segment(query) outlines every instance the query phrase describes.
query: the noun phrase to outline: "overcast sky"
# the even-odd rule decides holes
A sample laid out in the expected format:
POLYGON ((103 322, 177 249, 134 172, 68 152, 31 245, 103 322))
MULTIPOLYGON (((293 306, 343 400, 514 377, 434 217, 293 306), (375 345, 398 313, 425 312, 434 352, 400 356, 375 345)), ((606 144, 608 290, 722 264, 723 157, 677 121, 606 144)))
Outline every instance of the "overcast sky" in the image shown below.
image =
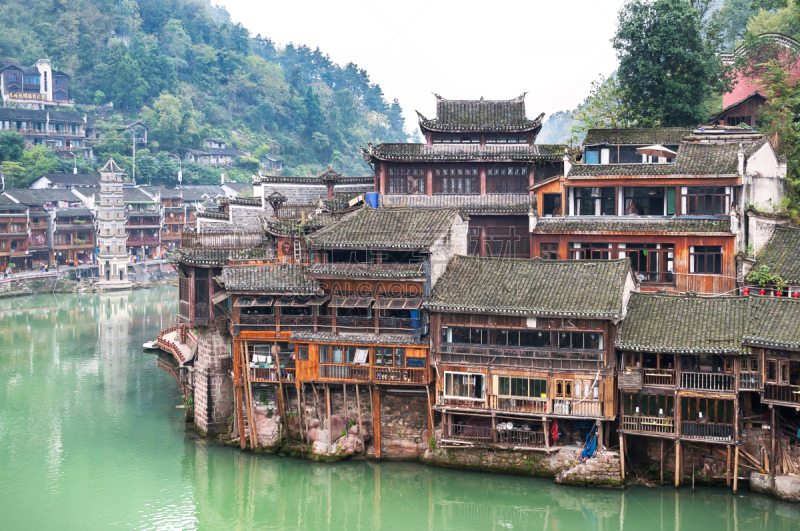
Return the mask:
POLYGON ((366 70, 372 82, 379 83, 388 99, 398 98, 404 110, 407 130, 417 129, 416 109, 429 118, 435 117, 435 92, 449 99, 509 99, 527 91, 526 104, 529 117, 575 107, 587 95, 590 82, 602 74, 608 76, 617 66, 616 56, 610 42, 616 26, 616 13, 625 0, 467 0, 406 0, 402 1, 300 0, 289 1, 211 0, 226 7, 234 21, 240 22, 253 33, 268 37, 281 46, 292 43, 318 47, 340 65, 353 62, 366 70))

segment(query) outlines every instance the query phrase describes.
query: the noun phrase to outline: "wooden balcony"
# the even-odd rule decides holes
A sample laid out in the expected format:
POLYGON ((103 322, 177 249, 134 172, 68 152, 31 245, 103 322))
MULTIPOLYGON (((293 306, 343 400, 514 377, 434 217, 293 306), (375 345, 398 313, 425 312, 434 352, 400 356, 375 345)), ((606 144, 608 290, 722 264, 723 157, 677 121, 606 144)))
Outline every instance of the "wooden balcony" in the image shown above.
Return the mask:
POLYGON ((495 429, 485 426, 476 426, 442 423, 442 439, 449 442, 461 442, 470 443, 475 445, 511 448, 546 448, 545 432, 541 431, 510 429, 495 429))
POLYGON ((681 421, 680 427, 681 431, 680 435, 682 439, 700 440, 722 442, 733 442, 735 433, 735 426, 731 424, 721 424, 701 422, 697 422, 681 421))
POLYGON ((252 325, 263 326, 276 326, 276 320, 275 316, 262 315, 262 316, 243 315, 239 317, 239 324, 243 325, 247 325, 254 326, 252 325))
POLYGON ((553 414, 575 417, 583 417, 598 418, 603 416, 602 407, 602 402, 589 400, 582 402, 578 400, 561 399, 553 400, 553 414))
POLYGON ((645 386, 665 386, 674 387, 676 379, 676 371, 673 369, 655 369, 645 368, 643 376, 645 386))
POLYGON ((548 414, 548 400, 545 398, 516 398, 504 397, 496 395, 490 395, 490 409, 496 410, 536 414, 548 414))
POLYGON ((759 391, 761 388, 761 379, 759 373, 751 372, 741 372, 739 375, 739 391, 759 391))
POLYGON ((655 417, 632 415, 622 415, 622 432, 637 433, 659 435, 675 435, 675 422, 673 418, 669 417, 655 417))
POLYGON ((437 404, 442 407, 465 409, 486 409, 486 401, 483 399, 475 399, 452 397, 440 397, 437 404))
POLYGON ((800 405, 800 389, 798 386, 776 385, 777 384, 764 383, 764 400, 767 401, 781 402, 793 405, 800 405))
POLYGON ((492 427, 473 426, 444 423, 442 425, 442 438, 452 440, 468 442, 474 443, 489 444, 493 443, 492 431, 492 427))
POLYGON ((158 236, 148 237, 142 237, 140 238, 129 236, 127 240, 127 246, 148 245, 158 245, 160 242, 158 236))
POLYGON ((681 389, 707 391, 712 391, 735 392, 735 378, 733 374, 729 373, 693 372, 681 372, 681 389))
POLYGON ((486 365, 563 370, 597 370, 602 367, 603 355, 603 350, 571 350, 549 349, 510 348, 443 344, 436 355, 441 363, 452 364, 486 365))
POLYGON ((356 381, 369 381, 370 377, 370 367, 366 365, 340 364, 319 364, 320 380, 334 380, 339 381, 343 380, 356 381))
POLYGON ((294 383, 296 380, 296 368, 284 368, 280 369, 280 381, 278 376, 279 372, 277 368, 269 368, 249 367, 249 380, 254 383, 277 383, 281 381, 288 383, 294 383))
POLYGON ((375 318, 369 317, 336 316, 336 324, 337 328, 358 328, 375 329, 375 318))
POLYGON ((391 384, 395 383, 416 384, 427 384, 427 369, 417 368, 403 368, 381 367, 372 367, 372 380, 382 383, 387 383, 391 384))
POLYGON ((541 431, 515 430, 500 430, 495 430, 496 438, 496 443, 500 446, 538 448, 546 448, 545 433, 541 431))

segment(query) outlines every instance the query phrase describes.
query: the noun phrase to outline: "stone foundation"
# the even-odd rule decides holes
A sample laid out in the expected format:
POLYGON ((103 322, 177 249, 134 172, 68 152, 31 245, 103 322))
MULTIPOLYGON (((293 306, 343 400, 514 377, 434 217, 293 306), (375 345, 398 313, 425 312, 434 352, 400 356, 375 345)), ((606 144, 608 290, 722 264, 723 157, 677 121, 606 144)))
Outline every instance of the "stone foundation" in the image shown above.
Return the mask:
POLYGON ((231 365, 228 348, 228 343, 223 335, 216 331, 211 331, 206 328, 199 328, 197 355, 194 367, 194 387, 193 392, 195 423, 195 427, 201 434, 210 435, 225 433, 227 429, 227 420, 233 413, 233 387, 230 375, 231 365))

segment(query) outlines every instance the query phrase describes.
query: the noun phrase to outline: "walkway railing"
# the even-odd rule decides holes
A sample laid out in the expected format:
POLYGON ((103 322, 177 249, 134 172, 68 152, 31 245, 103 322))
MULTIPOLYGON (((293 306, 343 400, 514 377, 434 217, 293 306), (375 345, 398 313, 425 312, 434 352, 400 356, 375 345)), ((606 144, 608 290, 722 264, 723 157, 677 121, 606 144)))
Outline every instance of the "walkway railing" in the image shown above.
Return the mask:
POLYGON ((644 368, 644 385, 651 386, 675 386, 675 377, 676 371, 673 369, 656 369, 644 368))
POLYGON ((519 447, 532 447, 541 448, 546 446, 544 432, 538 431, 537 432, 524 430, 503 430, 497 429, 496 434, 497 444, 519 447))
POLYGON ((548 412, 548 403, 546 398, 517 398, 503 397, 495 395, 490 395, 490 409, 528 413, 545 414, 548 412))
POLYGON ((558 399, 553 401, 553 414, 582 417, 602 417, 602 402, 588 401, 581 402, 577 400, 558 399))
POLYGON ((488 444, 492 443, 492 427, 473 426, 443 423, 443 433, 442 438, 462 441, 488 444))
POLYGON ((675 434, 675 422, 673 418, 657 417, 630 415, 623 415, 622 420, 622 430, 626 432, 654 433, 663 434, 675 434))
MULTIPOLYGON (((250 367, 250 381, 259 383, 264 382, 270 383, 273 382, 278 383, 278 368, 256 368, 250 367)), ((295 382, 296 368, 282 368, 280 370, 281 380, 284 382, 295 382)))
POLYGON ((735 429, 734 425, 697 422, 681 421, 681 438, 720 441, 727 442, 732 441, 735 433, 735 429))
POLYGON ((751 391, 755 391, 760 390, 761 386, 761 379, 759 373, 741 372, 739 375, 739 390, 751 391))
POLYGON ((320 364, 319 366, 321 379, 346 380, 350 380, 369 381, 370 367, 366 366, 346 364, 320 364))
POLYGON ((735 389, 735 379, 733 374, 725 373, 681 372, 681 389, 717 391, 729 391, 733 392, 735 389))
POLYGON ((795 404, 800 404, 800 388, 797 386, 785 386, 773 384, 764 384, 764 397, 766 400, 770 400, 794 403, 795 404))
POLYGON ((399 368, 377 367, 372 367, 372 380, 390 383, 396 382, 401 383, 426 384, 426 369, 412 368, 399 368))

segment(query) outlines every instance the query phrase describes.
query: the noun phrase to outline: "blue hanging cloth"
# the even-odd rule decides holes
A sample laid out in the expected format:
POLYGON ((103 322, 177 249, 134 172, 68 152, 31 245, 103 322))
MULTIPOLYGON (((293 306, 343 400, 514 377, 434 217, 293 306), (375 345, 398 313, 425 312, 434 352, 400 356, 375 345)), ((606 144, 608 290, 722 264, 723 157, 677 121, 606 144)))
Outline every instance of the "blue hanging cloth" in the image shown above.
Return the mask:
POLYGON ((597 425, 595 424, 587 436, 585 445, 581 455, 582 461, 585 461, 589 458, 593 456, 596 450, 597 440, 596 431, 597 433, 597 425))

